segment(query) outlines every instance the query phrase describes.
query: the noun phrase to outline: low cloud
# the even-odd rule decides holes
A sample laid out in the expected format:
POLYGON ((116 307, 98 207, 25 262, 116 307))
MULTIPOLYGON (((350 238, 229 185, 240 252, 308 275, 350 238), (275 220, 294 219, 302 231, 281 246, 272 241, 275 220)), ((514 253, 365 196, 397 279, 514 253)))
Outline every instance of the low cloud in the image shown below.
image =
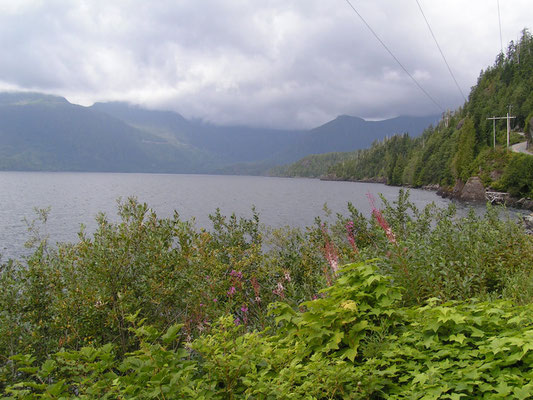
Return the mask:
MULTIPOLYGON (((5 50, 0 62, 0 90, 34 90, 66 96, 71 101, 87 105, 95 101, 124 100, 150 107, 174 110, 190 118, 200 118, 213 123, 299 128, 316 126, 340 114, 354 115, 376 119, 402 114, 418 115, 438 113, 439 109, 423 94, 374 37, 345 1, 324 2, 319 0, 246 2, 201 0, 142 2, 126 0, 120 2, 61 0, 0 2, 0 47, 5 50)), ((456 108, 464 100, 450 77, 416 4, 406 0, 396 2, 351 0, 354 5, 407 69, 444 108, 456 108)), ((474 84, 480 71, 492 63, 500 49, 497 9, 480 0, 466 2, 454 0, 446 2, 421 2, 427 17, 464 93, 474 84)), ((527 26, 530 6, 528 0, 514 0, 500 4, 505 43, 517 39, 521 29, 527 26)))

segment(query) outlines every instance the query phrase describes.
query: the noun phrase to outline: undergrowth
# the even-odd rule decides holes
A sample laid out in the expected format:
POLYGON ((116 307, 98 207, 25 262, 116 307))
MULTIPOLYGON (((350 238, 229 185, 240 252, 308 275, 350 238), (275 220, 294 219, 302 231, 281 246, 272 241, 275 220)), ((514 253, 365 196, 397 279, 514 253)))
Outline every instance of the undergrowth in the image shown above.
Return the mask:
POLYGON ((370 196, 374 208, 371 217, 365 217, 349 204, 349 215, 322 219, 306 229, 264 229, 256 213, 250 218, 225 217, 217 211, 211 216, 212 230, 197 230, 191 222, 181 220, 177 212, 172 218, 159 218, 147 205, 130 198, 119 206, 120 223, 110 223, 104 214, 97 217, 98 228, 92 236, 80 232, 78 242, 49 247, 45 237, 35 241, 34 254, 20 261, 9 260, 0 266, 0 388, 7 398, 290 398, 528 398, 531 394, 533 266, 533 241, 502 209, 489 207, 484 215, 457 216, 455 208, 437 209, 433 204, 419 211, 410 200, 407 192, 401 191, 398 199, 379 208, 370 196))

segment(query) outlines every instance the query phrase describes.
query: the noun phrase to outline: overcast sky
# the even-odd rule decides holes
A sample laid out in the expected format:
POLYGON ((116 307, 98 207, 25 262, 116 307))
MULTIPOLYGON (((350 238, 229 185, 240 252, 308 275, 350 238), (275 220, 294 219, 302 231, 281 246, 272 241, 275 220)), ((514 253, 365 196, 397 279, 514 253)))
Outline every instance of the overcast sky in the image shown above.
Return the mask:
MULTIPOLYGON (((0 90, 29 90, 62 95, 73 103, 89 105, 96 101, 127 101, 149 107, 176 111, 188 118, 198 118, 214 123, 296 128, 314 127, 343 114, 379 119, 400 115, 428 115, 442 112, 421 91, 381 45, 344 0, 41 0, 0 0, 0 90)), ((441 107, 454 109, 464 102, 439 53, 415 0, 351 0, 353 5, 401 62, 441 107)), ((461 88, 467 97, 481 70, 492 64, 500 50, 497 0, 418 0, 461 88)), ((525 26, 531 30, 533 15, 531 0, 500 0, 500 9, 504 49, 510 40, 516 40, 525 26)))

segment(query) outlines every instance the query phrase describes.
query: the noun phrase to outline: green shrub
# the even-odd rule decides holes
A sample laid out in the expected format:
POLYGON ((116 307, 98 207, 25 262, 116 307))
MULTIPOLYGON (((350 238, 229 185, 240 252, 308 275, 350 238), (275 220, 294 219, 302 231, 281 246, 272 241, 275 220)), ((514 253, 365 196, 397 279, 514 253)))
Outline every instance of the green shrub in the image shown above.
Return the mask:
POLYGON ((12 357, 17 372, 15 382, 6 387, 4 399, 67 398, 147 398, 234 399, 308 399, 495 398, 524 399, 533 397, 533 305, 516 307, 504 301, 490 302, 442 303, 433 298, 426 305, 407 308, 399 307, 400 290, 368 263, 347 265, 338 272, 338 279, 319 299, 302 304, 302 311, 296 311, 285 303, 276 303, 271 307, 278 327, 274 330, 247 333, 230 317, 221 318, 210 333, 202 335, 190 343, 181 342, 180 325, 172 326, 163 334, 153 327, 136 324, 136 316, 128 318, 139 341, 139 349, 118 360, 111 345, 53 354, 46 362, 38 363, 29 355, 12 357))
POLYGON ((61 244, 55 249, 48 248, 45 241, 39 241, 33 255, 21 262, 8 261, 0 269, 0 388, 24 378, 24 371, 16 368, 13 362, 40 365, 50 357, 60 364, 61 354, 78 354, 84 348, 99 349, 109 342, 117 366, 131 353, 142 350, 148 341, 137 329, 133 330, 128 315, 137 314, 150 332, 163 332, 178 323, 181 327, 176 343, 194 343, 183 360, 201 363, 190 365, 194 389, 218 396, 240 393, 247 396, 252 393, 239 374, 224 383, 214 376, 204 383, 208 359, 223 347, 222 342, 212 348, 201 340, 218 335, 222 341, 231 326, 233 338, 246 347, 238 357, 257 357, 257 364, 276 353, 272 369, 263 389, 270 396, 295 390, 299 393, 315 393, 315 397, 368 395, 382 386, 383 376, 351 365, 366 358, 368 363, 391 342, 398 324, 406 326, 401 306, 417 307, 436 297, 441 301, 493 300, 503 298, 525 305, 532 304, 533 240, 511 219, 504 218, 503 209, 488 207, 485 215, 456 216, 456 208, 438 209, 432 204, 420 210, 410 201, 408 192, 402 190, 394 203, 385 202, 382 211, 374 204, 373 216, 365 217, 350 204, 348 216, 317 218, 315 225, 304 230, 294 228, 262 229, 256 214, 249 219, 223 216, 218 212, 212 215, 213 229, 200 231, 177 215, 161 219, 145 205, 131 199, 119 206, 120 222, 111 224, 103 215, 98 216, 98 228, 92 237, 81 233, 78 243, 61 244), (311 363, 308 369, 285 369, 286 354, 291 346, 298 351, 296 364, 311 363), (365 264, 349 267, 336 279, 338 265, 375 259, 373 264, 381 274, 390 276, 390 282, 365 264), (271 349, 272 343, 260 342, 270 335, 286 347, 271 349), (275 333, 250 333, 274 328, 276 317, 282 326, 275 333), (276 312, 268 313, 268 305, 279 301, 276 312), (305 377, 311 375, 321 382, 308 384, 305 377), (389 298, 390 310, 379 304, 389 298), (9 358, 17 353, 26 354, 27 358, 9 358))
POLYGON ((516 197, 524 196, 533 198, 533 156, 520 153, 512 154, 512 155, 501 179, 500 184, 512 195, 516 197))

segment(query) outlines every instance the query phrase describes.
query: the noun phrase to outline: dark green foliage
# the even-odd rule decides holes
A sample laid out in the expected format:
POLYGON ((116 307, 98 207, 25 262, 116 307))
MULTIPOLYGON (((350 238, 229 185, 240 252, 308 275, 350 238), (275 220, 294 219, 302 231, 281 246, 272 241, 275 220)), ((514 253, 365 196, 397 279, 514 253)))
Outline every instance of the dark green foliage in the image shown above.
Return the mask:
POLYGON ((528 141, 529 141, 529 149, 531 149, 533 142, 533 110, 526 118, 525 129, 524 127, 524 132, 528 141))
POLYGON ((12 357, 17 378, 5 391, 5 399, 67 398, 75 396, 88 399, 104 398, 277 399, 309 399, 495 398, 526 399, 533 395, 532 375, 533 359, 533 306, 514 307, 505 302, 479 303, 442 303, 433 298, 426 306, 399 308, 400 289, 368 264, 349 264, 341 270, 336 283, 324 292, 323 298, 302 304, 302 310, 296 311, 284 303, 273 303, 272 312, 278 325, 274 331, 246 333, 229 317, 221 318, 211 332, 189 343, 180 342, 180 325, 172 326, 163 334, 149 325, 136 326, 136 317, 129 318, 133 331, 140 342, 139 349, 122 359, 116 357, 112 346, 88 347, 76 351, 54 353, 46 362, 38 363, 29 356, 12 357))
POLYGON ((289 177, 305 177, 316 178, 326 175, 330 166, 348 161, 354 157, 354 153, 326 153, 307 156, 292 164, 276 167, 269 170, 269 174, 274 176, 289 177))
POLYGON ((473 164, 473 168, 481 179, 485 187, 490 187, 504 190, 499 183, 499 179, 507 167, 512 154, 504 149, 499 147, 495 149, 488 147, 481 151, 477 156, 473 164))
POLYGON ((533 197, 533 156, 525 154, 513 154, 510 158, 509 162, 501 179, 500 185, 511 194, 518 197, 533 197))
POLYGON ((211 216, 212 230, 200 231, 177 215, 160 219, 147 206, 131 199, 119 205, 120 223, 110 223, 103 214, 98 216, 99 227, 92 237, 81 233, 78 242, 50 249, 44 241, 38 241, 33 255, 22 262, 9 261, 0 268, 0 389, 9 398, 54 398, 78 395, 82 398, 359 398, 401 397, 410 392, 462 393, 475 398, 484 393, 528 394, 533 354, 529 344, 533 294, 533 241, 514 221, 499 218, 500 209, 489 208, 485 216, 456 217, 454 208, 438 210, 433 205, 419 211, 402 189, 399 198, 367 218, 349 204, 350 215, 332 220, 317 218, 315 227, 262 230, 256 213, 250 218, 224 217, 218 210, 211 216), (521 308, 505 303, 478 303, 503 298, 525 305, 521 308), (337 263, 358 262, 337 272, 337 263), (441 303, 460 300, 466 303, 441 303))
MULTIPOLYGON (((506 168, 516 170, 516 165, 508 166, 509 156, 500 156, 502 146, 506 146, 506 132, 505 121, 497 121, 496 126, 496 158, 490 160, 489 148, 493 148, 493 121, 486 118, 496 116, 505 116, 511 105, 511 115, 516 116, 511 125, 513 130, 526 132, 526 138, 511 131, 511 144, 526 140, 530 134, 528 122, 533 115, 533 38, 528 31, 524 30, 518 43, 511 42, 507 54, 497 58, 495 65, 482 72, 465 105, 454 112, 445 113, 441 121, 430 127, 418 138, 411 138, 401 135, 385 140, 373 143, 369 149, 355 152, 345 160, 329 167, 327 176, 344 180, 364 180, 384 182, 393 185, 405 185, 418 187, 431 184, 438 184, 444 186, 453 186, 457 180, 467 181, 470 176, 480 175, 485 184, 504 187, 515 195, 529 195, 520 177, 510 179, 511 171, 506 168), (497 183, 497 177, 503 173, 510 178, 504 183, 497 183)), ((297 168, 299 174, 303 176, 307 174, 304 162, 300 162, 286 169, 297 168)))
POLYGON ((328 173, 337 178, 343 179, 360 180, 374 180, 385 181, 389 184, 398 185, 402 183, 402 175, 407 163, 408 158, 413 147, 414 141, 406 134, 393 136, 389 139, 374 143, 369 151, 362 151, 355 153, 352 158, 333 166, 328 169, 328 173))
POLYGON ((453 165, 456 178, 466 181, 472 174, 472 168, 475 154, 476 136, 473 121, 468 117, 464 122, 460 130, 456 133, 458 137, 457 150, 453 161, 453 165))

